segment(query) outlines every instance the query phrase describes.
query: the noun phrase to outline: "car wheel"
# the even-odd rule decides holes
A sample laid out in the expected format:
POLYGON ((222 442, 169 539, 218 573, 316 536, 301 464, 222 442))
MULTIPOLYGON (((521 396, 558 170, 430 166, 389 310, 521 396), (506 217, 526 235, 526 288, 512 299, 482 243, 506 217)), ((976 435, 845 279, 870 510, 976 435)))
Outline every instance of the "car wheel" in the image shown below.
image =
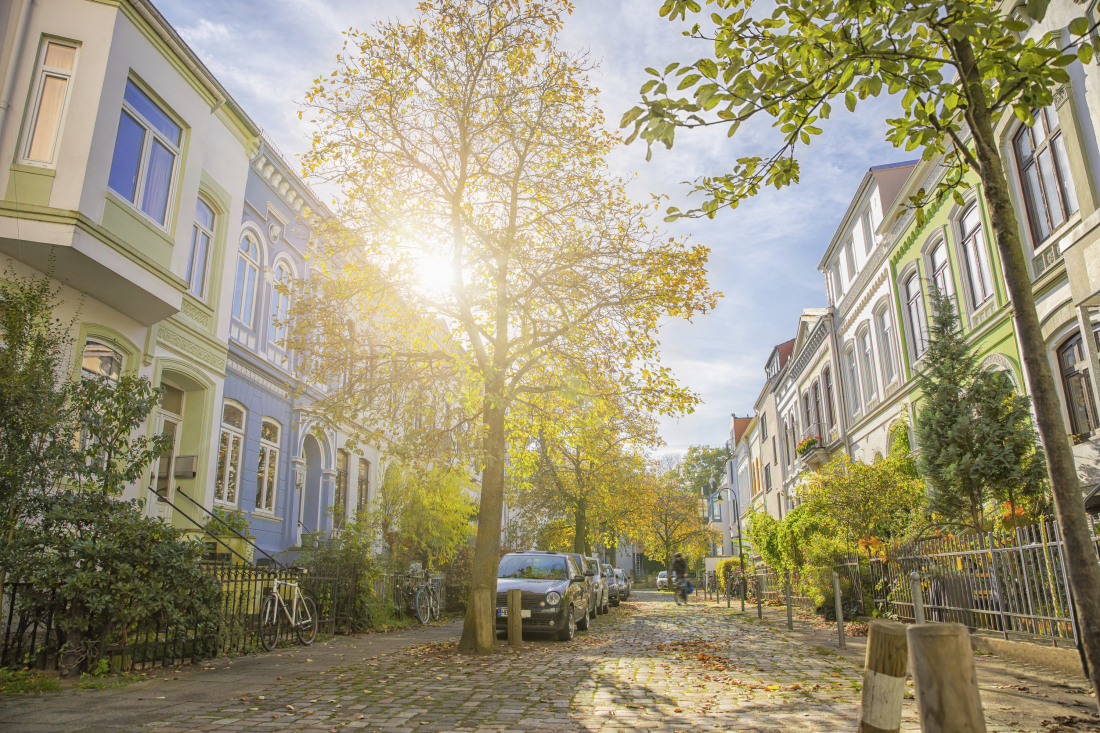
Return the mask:
POLYGON ((595 619, 599 614, 598 602, 594 602, 592 606, 589 610, 589 619, 595 619))
POLYGON ((576 622, 576 629, 580 631, 588 631, 590 627, 590 620, 589 615, 586 611, 582 616, 582 618, 576 622))
POLYGON ((568 610, 566 619, 565 626, 558 634, 558 639, 562 641, 570 641, 575 637, 576 625, 574 608, 571 605, 568 610))
POLYGON ((609 598, 605 598, 603 608, 603 612, 605 615, 610 613, 610 603, 609 598))

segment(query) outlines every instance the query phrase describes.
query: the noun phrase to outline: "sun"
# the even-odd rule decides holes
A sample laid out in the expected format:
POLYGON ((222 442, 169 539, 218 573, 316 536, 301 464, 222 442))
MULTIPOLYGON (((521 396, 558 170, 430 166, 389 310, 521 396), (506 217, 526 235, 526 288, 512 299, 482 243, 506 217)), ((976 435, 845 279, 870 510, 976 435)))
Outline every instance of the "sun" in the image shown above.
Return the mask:
POLYGON ((428 294, 439 295, 444 294, 450 291, 452 280, 451 264, 444 258, 427 253, 423 253, 417 257, 414 267, 414 275, 419 288, 428 294))

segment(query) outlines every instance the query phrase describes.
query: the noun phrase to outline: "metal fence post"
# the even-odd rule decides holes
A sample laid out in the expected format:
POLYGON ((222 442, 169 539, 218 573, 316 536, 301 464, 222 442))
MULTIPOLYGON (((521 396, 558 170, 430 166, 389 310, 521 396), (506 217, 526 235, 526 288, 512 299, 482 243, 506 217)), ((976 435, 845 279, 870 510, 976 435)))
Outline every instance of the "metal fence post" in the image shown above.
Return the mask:
POLYGON ((834 605, 838 630, 838 644, 841 649, 846 648, 843 609, 840 582, 838 573, 835 570, 832 574, 834 593, 834 605))
POLYGON ((925 623, 921 578, 919 572, 914 571, 910 574, 911 588, 911 592, 913 600, 914 616, 914 623, 919 624, 925 623))
POLYGON ((756 595, 758 619, 762 619, 762 597, 760 585, 760 578, 758 572, 755 576, 755 583, 754 583, 756 595))

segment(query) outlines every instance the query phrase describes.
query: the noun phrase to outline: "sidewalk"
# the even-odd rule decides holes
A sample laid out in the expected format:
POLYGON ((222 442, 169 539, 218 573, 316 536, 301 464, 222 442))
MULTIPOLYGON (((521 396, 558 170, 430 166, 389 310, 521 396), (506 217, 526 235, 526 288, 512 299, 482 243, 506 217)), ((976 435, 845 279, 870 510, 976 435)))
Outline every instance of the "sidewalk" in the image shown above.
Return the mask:
POLYGON ((0 729, 5 733, 77 733, 97 731, 122 731, 154 721, 179 716, 203 704, 219 704, 246 696, 253 697, 274 686, 284 686, 301 676, 323 675, 334 667, 351 665, 410 646, 457 639, 461 631, 461 620, 388 633, 336 637, 309 647, 294 646, 274 652, 211 660, 203 667, 166 668, 156 678, 133 683, 122 688, 98 690, 68 690, 60 693, 23 697, 0 697, 0 729))

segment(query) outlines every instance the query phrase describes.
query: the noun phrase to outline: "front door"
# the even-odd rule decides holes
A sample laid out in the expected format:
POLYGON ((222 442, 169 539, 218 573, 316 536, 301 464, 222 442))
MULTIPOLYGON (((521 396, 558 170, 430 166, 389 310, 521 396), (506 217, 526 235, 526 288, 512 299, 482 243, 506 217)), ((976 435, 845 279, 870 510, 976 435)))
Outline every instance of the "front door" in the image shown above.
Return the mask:
POLYGON ((176 449, 180 420, 179 416, 162 411, 158 415, 158 433, 171 435, 171 447, 157 458, 156 469, 153 479, 152 490, 156 497, 151 496, 150 500, 155 502, 153 515, 168 522, 172 521, 172 508, 163 498, 173 501, 172 486, 176 449))

